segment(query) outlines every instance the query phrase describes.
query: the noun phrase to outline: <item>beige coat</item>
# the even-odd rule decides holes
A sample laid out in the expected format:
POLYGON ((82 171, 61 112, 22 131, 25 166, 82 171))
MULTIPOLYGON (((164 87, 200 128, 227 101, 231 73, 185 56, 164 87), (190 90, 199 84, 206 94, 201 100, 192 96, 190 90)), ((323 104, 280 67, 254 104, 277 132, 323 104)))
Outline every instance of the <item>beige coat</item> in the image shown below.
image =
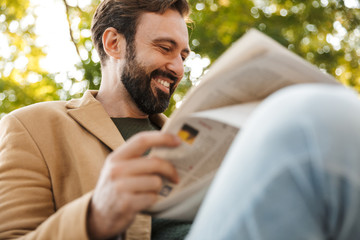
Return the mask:
MULTIPOLYGON (((95 186, 104 161, 107 155, 124 142, 122 137, 102 106, 94 97, 96 91, 87 91, 82 99, 74 100, 67 102, 48 102, 36 104, 13 112, 2 119, 0 126, 0 239, 7 239, 23 236, 28 239, 87 239, 86 226, 86 215, 91 195, 91 191, 95 186)), ((126 234, 126 239, 150 239, 151 220, 149 216, 139 215, 126 234)), ((155 115, 150 118, 156 124, 161 127, 165 120, 164 115, 155 115)))

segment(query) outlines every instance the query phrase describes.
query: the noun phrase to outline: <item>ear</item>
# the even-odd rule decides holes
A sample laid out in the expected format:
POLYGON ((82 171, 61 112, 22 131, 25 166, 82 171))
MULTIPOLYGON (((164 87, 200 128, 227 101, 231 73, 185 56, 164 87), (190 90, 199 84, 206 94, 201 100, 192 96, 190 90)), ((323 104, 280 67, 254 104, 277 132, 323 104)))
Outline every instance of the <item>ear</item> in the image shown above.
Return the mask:
POLYGON ((116 59, 120 59, 125 57, 126 43, 126 41, 123 35, 118 33, 116 29, 112 27, 110 27, 105 30, 103 34, 102 39, 104 50, 109 57, 112 57, 116 59))

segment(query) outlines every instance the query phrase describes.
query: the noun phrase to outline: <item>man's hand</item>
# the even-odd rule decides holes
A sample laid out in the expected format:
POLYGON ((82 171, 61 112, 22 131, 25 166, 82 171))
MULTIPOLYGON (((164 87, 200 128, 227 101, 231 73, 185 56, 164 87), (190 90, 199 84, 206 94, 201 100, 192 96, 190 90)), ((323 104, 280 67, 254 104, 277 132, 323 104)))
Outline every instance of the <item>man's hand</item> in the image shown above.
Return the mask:
POLYGON ((175 183, 178 183, 178 176, 174 167, 167 161, 158 158, 142 156, 148 149, 159 146, 164 147, 174 147, 178 146, 180 142, 175 136, 154 131, 140 133, 132 137, 124 144, 109 155, 106 159, 91 201, 88 212, 87 225, 88 233, 91 239, 105 239, 124 232, 130 225, 133 221, 137 213, 148 208, 155 203, 158 193, 162 186, 162 176, 175 183))

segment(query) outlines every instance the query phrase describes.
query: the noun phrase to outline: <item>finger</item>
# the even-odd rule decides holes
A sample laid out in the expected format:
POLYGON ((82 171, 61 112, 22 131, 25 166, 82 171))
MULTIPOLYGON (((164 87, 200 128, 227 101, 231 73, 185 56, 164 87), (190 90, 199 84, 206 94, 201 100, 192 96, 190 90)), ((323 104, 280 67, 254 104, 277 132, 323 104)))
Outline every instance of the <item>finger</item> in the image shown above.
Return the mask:
POLYGON ((154 175, 155 174, 164 177, 174 183, 178 183, 179 179, 178 174, 174 166, 168 161, 155 157, 140 157, 142 158, 137 158, 130 161, 116 162, 112 167, 112 174, 114 178, 126 176, 154 175))
POLYGON ((150 131, 148 132, 142 132, 133 136, 123 145, 114 151, 113 154, 120 157, 122 159, 129 159, 142 156, 147 150, 153 147, 174 147, 178 146, 181 142, 177 136, 171 134, 163 133, 156 131, 150 131))
POLYGON ((161 190, 162 186, 162 181, 161 177, 154 175, 150 175, 148 176, 130 177, 121 179, 115 183, 116 185, 117 192, 118 192, 120 196, 122 193, 127 192, 134 194, 147 193, 152 193, 156 194, 161 190))

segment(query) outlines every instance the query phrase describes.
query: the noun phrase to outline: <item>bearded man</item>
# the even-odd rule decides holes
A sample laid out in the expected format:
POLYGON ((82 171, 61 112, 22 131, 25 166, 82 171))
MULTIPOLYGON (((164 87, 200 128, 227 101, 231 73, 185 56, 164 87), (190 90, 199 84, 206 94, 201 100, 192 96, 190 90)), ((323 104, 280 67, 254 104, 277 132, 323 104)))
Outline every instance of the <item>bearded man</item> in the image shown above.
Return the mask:
POLYGON ((166 178, 173 182, 178 182, 177 172, 172 165, 161 159, 145 157, 144 152, 155 146, 175 147, 180 143, 176 137, 155 131, 146 132, 138 134, 125 143, 129 137, 143 131, 160 129, 166 119, 161 113, 167 108, 171 96, 183 76, 184 71, 183 62, 189 53, 188 36, 186 21, 189 11, 187 0, 142 0, 138 1, 116 0, 104 0, 98 7, 93 19, 92 28, 92 38, 101 60, 102 81, 99 91, 87 91, 81 99, 76 99, 65 102, 50 102, 37 104, 15 111, 2 119, 0 130, 0 239, 22 237, 29 239, 106 239, 116 236, 129 239, 171 238, 183 238, 189 229, 190 223, 172 221, 161 219, 151 222, 151 217, 138 214, 153 204, 161 187, 162 178, 166 178))
MULTIPOLYGON (((188 230, 191 223, 170 221, 162 218, 152 222, 151 217, 139 214, 155 202, 164 177, 175 183, 179 180, 174 167, 164 160, 143 155, 151 146, 175 147, 180 143, 176 137, 155 131, 136 133, 144 130, 159 129, 165 119, 160 113, 167 107, 170 97, 183 75, 183 61, 189 53, 187 28, 185 21, 189 8, 186 0, 103 0, 95 13, 92 30, 94 44, 100 56, 102 69, 102 83, 99 91, 87 91, 82 99, 60 102, 41 103, 15 111, 4 118, 0 126, 0 238, 53 239, 108 239, 112 237, 126 239, 182 239, 188 230)), ((273 240, 332 239, 347 240, 360 239, 360 105, 357 95, 344 88, 317 84, 291 87, 278 92, 264 101, 256 110, 234 141, 207 194, 187 238, 192 240, 205 239, 266 239, 273 240)))

